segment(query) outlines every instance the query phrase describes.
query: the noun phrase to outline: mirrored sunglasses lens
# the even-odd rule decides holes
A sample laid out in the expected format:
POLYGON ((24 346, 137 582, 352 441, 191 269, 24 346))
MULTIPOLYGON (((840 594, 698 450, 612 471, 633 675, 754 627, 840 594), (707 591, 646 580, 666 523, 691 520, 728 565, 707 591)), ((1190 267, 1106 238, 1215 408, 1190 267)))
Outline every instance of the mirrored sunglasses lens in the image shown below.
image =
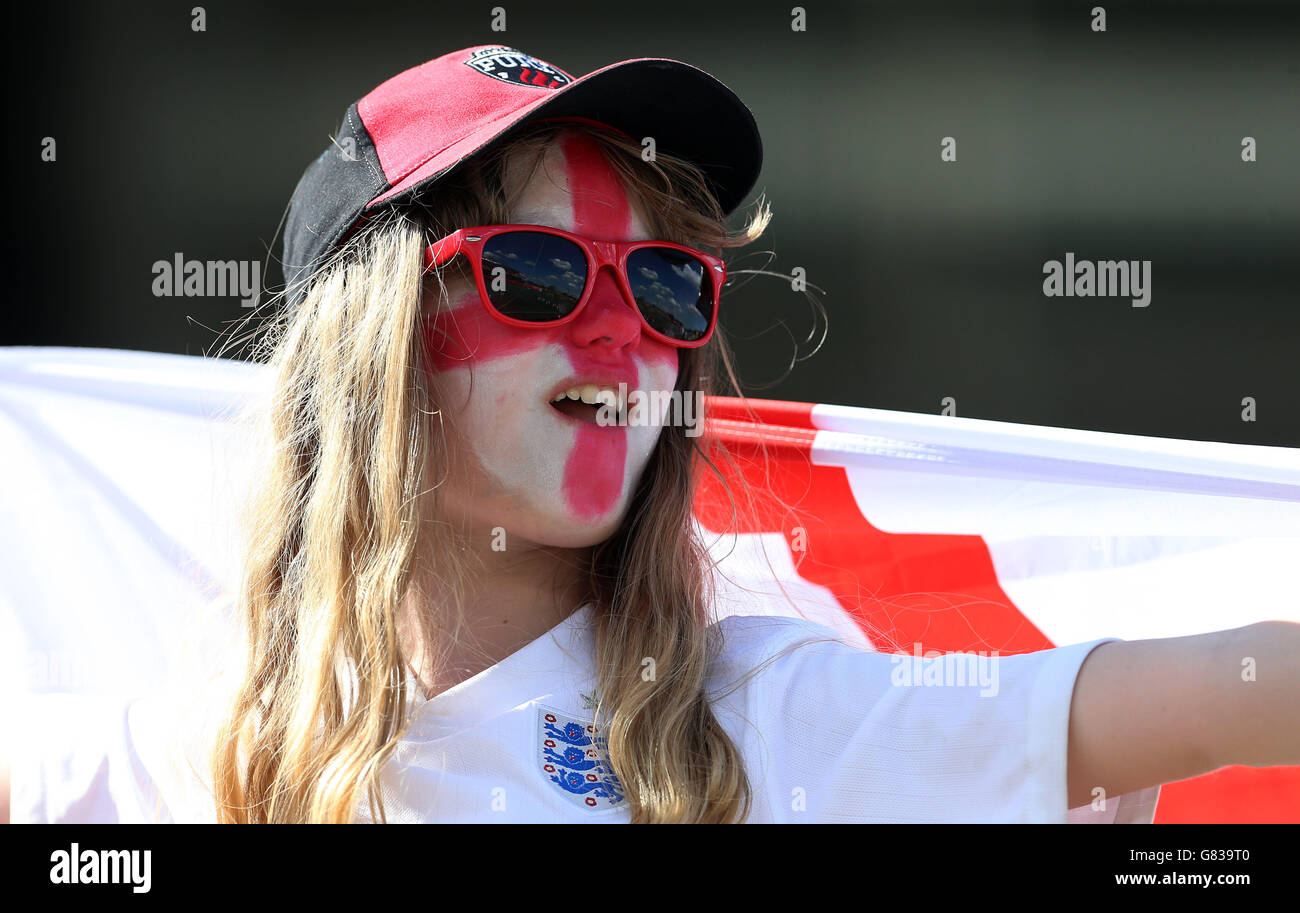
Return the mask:
POLYGON ((482 255, 483 278, 490 302, 504 316, 523 321, 543 322, 561 319, 572 312, 580 299, 586 281, 587 263, 582 248, 567 239, 539 232, 516 231, 497 234, 484 243, 482 255))
POLYGON ((650 326, 669 338, 690 342, 703 338, 708 332, 713 316, 714 279, 708 266, 692 255, 671 248, 643 248, 632 252, 628 258, 627 268, 629 283, 638 306, 650 326))

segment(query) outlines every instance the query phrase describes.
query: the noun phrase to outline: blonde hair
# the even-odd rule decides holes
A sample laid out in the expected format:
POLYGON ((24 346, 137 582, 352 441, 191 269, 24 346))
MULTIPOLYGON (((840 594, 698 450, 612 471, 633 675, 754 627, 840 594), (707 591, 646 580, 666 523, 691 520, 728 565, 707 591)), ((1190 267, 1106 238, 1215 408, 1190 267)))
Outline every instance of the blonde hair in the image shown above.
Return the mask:
MULTIPOLYGON (((269 410, 270 460, 248 515, 248 541, 238 601, 248 640, 248 666, 213 751, 211 768, 218 820, 228 822, 343 822, 353 820, 364 790, 374 820, 385 820, 378 778, 407 725, 409 669, 402 643, 402 602, 411 591, 453 618, 473 572, 451 523, 438 522, 439 479, 456 453, 426 378, 430 367, 421 346, 423 250, 430 238, 466 225, 506 223, 510 205, 501 178, 507 160, 534 155, 534 167, 561 130, 580 130, 600 144, 657 238, 718 251, 755 241, 771 219, 770 209, 761 202, 743 230, 733 234, 698 168, 665 154, 646 164, 637 145, 592 126, 542 123, 523 130, 409 208, 391 209, 368 221, 311 281, 301 305, 272 322, 262 343, 275 377, 269 410)), ((635 822, 733 822, 747 818, 753 797, 739 751, 716 718, 705 693, 705 677, 719 647, 710 620, 712 562, 691 521, 695 472, 709 460, 682 428, 664 428, 621 527, 593 550, 579 599, 594 606, 598 719, 606 726, 609 756, 635 822), (641 678, 645 656, 655 659, 655 681, 641 678)), ((681 351, 677 388, 708 393, 735 377, 721 333, 707 347, 681 351)))

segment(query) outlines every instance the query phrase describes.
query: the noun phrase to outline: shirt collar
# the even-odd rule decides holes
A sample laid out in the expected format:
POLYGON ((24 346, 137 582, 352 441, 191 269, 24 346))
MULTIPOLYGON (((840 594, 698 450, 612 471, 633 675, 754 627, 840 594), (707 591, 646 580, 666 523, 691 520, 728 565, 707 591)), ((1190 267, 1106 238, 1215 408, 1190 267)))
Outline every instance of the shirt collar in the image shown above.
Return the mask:
POLYGON ((593 607, 587 603, 553 628, 495 664, 430 699, 426 699, 412 676, 407 688, 412 709, 407 738, 419 739, 422 734, 433 735, 429 730, 441 730, 453 723, 471 723, 533 701, 568 704, 581 689, 589 689, 594 667, 595 639, 593 607))

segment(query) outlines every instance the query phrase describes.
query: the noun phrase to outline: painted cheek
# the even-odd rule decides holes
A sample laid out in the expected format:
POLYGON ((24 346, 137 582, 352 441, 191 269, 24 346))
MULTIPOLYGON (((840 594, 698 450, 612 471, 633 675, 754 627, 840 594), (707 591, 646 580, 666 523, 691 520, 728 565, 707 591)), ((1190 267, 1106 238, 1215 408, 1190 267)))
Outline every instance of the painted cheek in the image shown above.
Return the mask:
POLYGON ((440 372, 472 362, 480 363, 533 350, 554 341, 557 334, 556 328, 540 330, 510 326, 492 317, 478 301, 476 292, 468 302, 461 298, 452 310, 441 310, 426 322, 424 329, 425 344, 433 367, 440 372))
POLYGON ((675 378, 679 364, 679 350, 675 347, 654 340, 643 333, 636 353, 640 360, 645 363, 651 374, 658 375, 663 372, 671 372, 675 378))

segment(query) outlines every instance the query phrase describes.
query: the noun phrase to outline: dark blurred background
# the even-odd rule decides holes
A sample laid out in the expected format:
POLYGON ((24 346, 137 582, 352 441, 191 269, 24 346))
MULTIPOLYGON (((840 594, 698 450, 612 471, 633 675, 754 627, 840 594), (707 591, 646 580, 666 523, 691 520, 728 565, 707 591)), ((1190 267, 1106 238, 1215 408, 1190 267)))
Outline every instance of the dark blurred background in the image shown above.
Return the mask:
POLYGON ((1300 309, 1300 12, 1294 2, 1105 3, 1107 32, 1093 32, 1090 3, 805 3, 807 31, 791 30, 791 2, 332 3, 205 3, 207 31, 191 31, 193 0, 169 3, 54 4, 9 11, 13 73, 7 93, 18 123, 8 175, 17 194, 8 312, 0 344, 108 347, 194 354, 214 352, 217 334, 248 314, 235 298, 154 298, 152 263, 173 258, 279 260, 279 219, 301 171, 326 145, 347 105, 392 74, 451 50, 483 43, 514 46, 578 75, 630 56, 668 56, 700 66, 732 86, 753 110, 765 137, 766 161, 758 187, 773 204, 775 222, 756 252, 733 252, 732 267, 802 268, 824 292, 830 334, 810 358, 814 314, 787 281, 758 276, 724 300, 723 327, 738 350, 741 375, 753 395, 933 413, 951 396, 961 416, 1161 436, 1300 446, 1300 309), (1046 298, 1042 265, 1068 251, 1080 259, 1152 260, 1152 303, 1137 309, 1125 298, 1046 298), (47 135, 57 140, 57 162, 41 162, 39 145, 47 135), (939 160, 944 136, 957 139, 957 163, 939 160), (1241 161, 1242 137, 1258 141, 1257 162, 1241 161), (505 7, 507 31, 491 31, 493 6, 505 7), (1241 421, 1245 396, 1257 399, 1257 422, 1241 421))

